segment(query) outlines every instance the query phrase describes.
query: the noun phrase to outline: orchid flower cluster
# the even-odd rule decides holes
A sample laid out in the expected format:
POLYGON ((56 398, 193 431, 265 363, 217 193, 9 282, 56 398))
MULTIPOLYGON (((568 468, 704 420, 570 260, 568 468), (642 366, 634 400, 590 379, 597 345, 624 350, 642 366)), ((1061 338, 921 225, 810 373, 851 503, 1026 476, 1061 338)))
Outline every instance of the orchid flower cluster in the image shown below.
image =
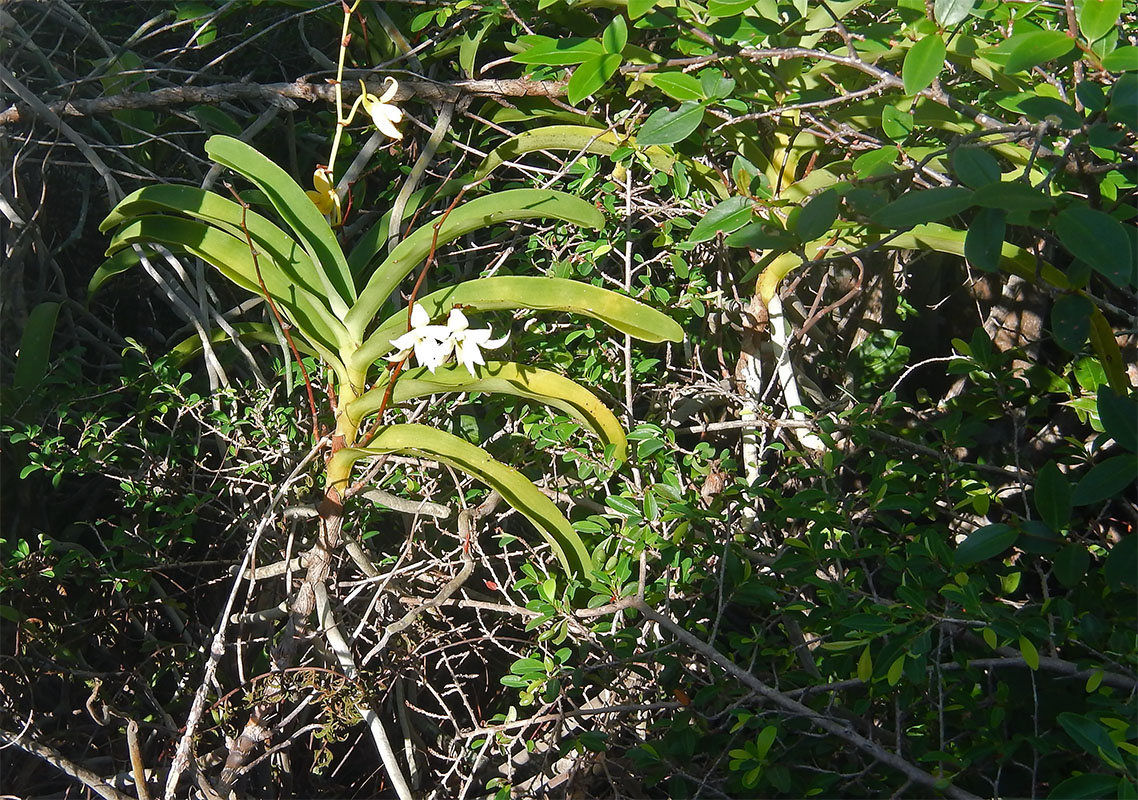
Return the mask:
POLYGON ((391 361, 401 361, 413 352, 419 365, 424 366, 432 373, 452 355, 473 375, 475 366, 485 364, 481 349, 497 349, 507 341, 508 333, 498 339, 491 339, 492 328, 470 329, 468 320, 462 310, 456 307, 451 310, 446 325, 431 324, 429 313, 419 304, 415 304, 410 313, 411 328, 408 332, 391 340, 391 345, 398 351, 387 358, 391 361))
POLYGON ((352 106, 347 116, 339 121, 328 166, 317 166, 313 176, 313 189, 306 192, 308 197, 333 226, 339 226, 343 220, 340 197, 335 185, 333 167, 342 129, 351 122, 358 108, 362 107, 380 133, 394 140, 402 140, 402 134, 396 126, 403 118, 403 112, 393 101, 399 92, 399 83, 389 76, 385 79, 386 89, 379 98, 369 93, 364 82, 360 81, 361 93, 352 106))

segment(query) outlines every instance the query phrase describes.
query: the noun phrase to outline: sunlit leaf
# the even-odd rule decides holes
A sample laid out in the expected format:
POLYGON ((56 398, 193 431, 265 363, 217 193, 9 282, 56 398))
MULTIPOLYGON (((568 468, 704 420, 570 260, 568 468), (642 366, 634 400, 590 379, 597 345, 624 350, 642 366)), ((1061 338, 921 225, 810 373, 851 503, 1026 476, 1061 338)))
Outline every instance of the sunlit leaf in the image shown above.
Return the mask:
POLYGON ((946 52, 944 40, 938 35, 930 35, 922 38, 912 45, 906 54, 902 68, 902 78, 906 95, 915 95, 929 87, 943 69, 946 52))
POLYGON ((366 447, 341 448, 329 461, 329 472, 337 472, 360 458, 387 453, 397 453, 439 460, 475 478, 498 491, 506 502, 529 519, 547 541, 569 576, 586 580, 592 570, 589 554, 576 532, 551 500, 518 471, 496 460, 484 450, 454 435, 424 425, 405 424, 381 427, 366 447))
MULTIPOLYGON (((390 401, 393 405, 428 395, 458 392, 480 392, 512 395, 558 409, 575 418, 594 433, 604 445, 614 444, 616 457, 622 461, 626 456, 627 444, 623 428, 604 403, 577 383, 547 370, 511 363, 491 362, 477 368, 473 375, 462 365, 448 365, 437 368, 432 374, 424 366, 406 371, 397 379, 390 401)), ((378 409, 388 388, 388 382, 383 380, 351 403, 347 410, 352 421, 357 424, 378 409)))

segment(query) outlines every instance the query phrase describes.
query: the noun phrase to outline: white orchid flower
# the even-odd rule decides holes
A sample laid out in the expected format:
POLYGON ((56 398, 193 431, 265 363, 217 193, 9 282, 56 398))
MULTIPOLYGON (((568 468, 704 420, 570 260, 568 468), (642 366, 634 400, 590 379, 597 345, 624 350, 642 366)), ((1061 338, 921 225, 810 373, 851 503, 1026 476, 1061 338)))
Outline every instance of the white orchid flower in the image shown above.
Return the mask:
POLYGON ((415 304, 411 311, 411 331, 391 340, 391 344, 397 351, 394 355, 386 357, 391 361, 400 361, 413 352, 419 365, 427 367, 431 373, 444 362, 451 352, 452 346, 449 340, 451 330, 446 326, 430 324, 430 317, 421 304, 415 304))
POLYGON ((491 340, 492 331, 489 327, 482 329, 471 329, 464 313, 459 308, 453 308, 450 313, 446 328, 449 333, 448 342, 443 345, 447 353, 453 348, 456 358, 473 376, 475 365, 485 365, 481 349, 494 349, 503 345, 508 339, 508 333, 500 338, 491 340))
POLYGON ((378 98, 368 92, 362 80, 360 82, 362 94, 361 101, 363 107, 370 116, 374 124, 379 131, 390 138, 397 140, 402 140, 402 133, 394 126, 401 121, 403 114, 402 110, 392 103, 398 91, 398 82, 389 76, 385 80, 389 83, 382 96, 378 98))

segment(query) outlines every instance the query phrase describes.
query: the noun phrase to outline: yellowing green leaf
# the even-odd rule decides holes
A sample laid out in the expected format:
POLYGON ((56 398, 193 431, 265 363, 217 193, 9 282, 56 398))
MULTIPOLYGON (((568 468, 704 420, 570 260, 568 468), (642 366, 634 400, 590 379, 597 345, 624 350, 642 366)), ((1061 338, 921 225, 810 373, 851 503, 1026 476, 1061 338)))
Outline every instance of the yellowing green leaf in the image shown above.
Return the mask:
POLYGON ((1039 666, 1039 653, 1035 647, 1025 636, 1021 636, 1019 640, 1019 646, 1022 657, 1029 668, 1033 670, 1038 670, 1039 666))

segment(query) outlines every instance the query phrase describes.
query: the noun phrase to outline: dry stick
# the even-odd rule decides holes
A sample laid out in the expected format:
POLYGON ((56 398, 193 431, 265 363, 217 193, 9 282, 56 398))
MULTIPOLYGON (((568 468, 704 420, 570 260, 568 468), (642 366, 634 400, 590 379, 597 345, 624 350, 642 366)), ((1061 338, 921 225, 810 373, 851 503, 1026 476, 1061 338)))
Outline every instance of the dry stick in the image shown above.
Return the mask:
POLYGON ((220 616, 216 632, 211 643, 205 669, 205 676, 196 691, 183 735, 179 741, 167 780, 164 795, 165 800, 173 800, 181 774, 189 763, 191 746, 205 707, 205 696, 214 678, 218 662, 225 651, 225 635, 239 588, 252 556, 265 530, 274 518, 272 511, 296 478, 322 450, 324 445, 323 441, 317 443, 293 470, 270 500, 268 509, 256 528, 238 569, 237 576, 220 616))
POLYGON ((941 792, 957 800, 981 800, 978 796, 954 786, 945 779, 940 779, 890 752, 877 743, 769 686, 688 631, 638 598, 632 597, 604 607, 577 613, 577 617, 595 617, 611 611, 633 608, 671 633, 682 642, 708 658, 753 691, 787 711, 810 720, 814 724, 846 741, 877 760, 899 771, 913 782, 941 792))
MULTIPOLYGON (((291 83, 260 84, 254 83, 228 83, 204 87, 184 86, 170 87, 148 92, 128 92, 102 98, 66 100, 45 104, 29 92, 18 95, 21 101, 0 112, 0 127, 39 118, 58 123, 59 116, 89 116, 131 109, 159 109, 192 104, 216 104, 235 100, 258 101, 274 105, 281 103, 282 99, 334 103, 335 87, 323 82, 316 83, 299 79, 291 83)), ((471 80, 444 83, 414 76, 401 78, 395 102, 404 102, 415 97, 433 103, 452 102, 465 95, 497 97, 554 97, 566 94, 568 84, 563 81, 535 81, 527 79, 471 80)), ((349 79, 374 75, 373 70, 346 70, 345 77, 349 79)), ((359 91, 346 84, 344 90, 350 96, 359 91)))
POLYGON ((226 182, 225 186, 240 205, 242 209, 241 227, 244 233, 253 261, 260 288, 278 324, 301 371, 304 380, 311 412, 314 442, 320 439, 318 415, 310 378, 291 336, 290 331, 290 325, 284 320, 266 286, 259 265, 258 253, 252 242, 250 233, 246 224, 246 215, 249 205, 244 201, 230 184, 226 182))
POLYGON ((119 791, 109 784, 100 776, 88 769, 69 760, 52 748, 29 739, 24 739, 23 735, 0 729, 0 738, 9 742, 29 753, 37 756, 63 772, 79 781, 91 791, 108 800, 133 800, 129 796, 119 791))

